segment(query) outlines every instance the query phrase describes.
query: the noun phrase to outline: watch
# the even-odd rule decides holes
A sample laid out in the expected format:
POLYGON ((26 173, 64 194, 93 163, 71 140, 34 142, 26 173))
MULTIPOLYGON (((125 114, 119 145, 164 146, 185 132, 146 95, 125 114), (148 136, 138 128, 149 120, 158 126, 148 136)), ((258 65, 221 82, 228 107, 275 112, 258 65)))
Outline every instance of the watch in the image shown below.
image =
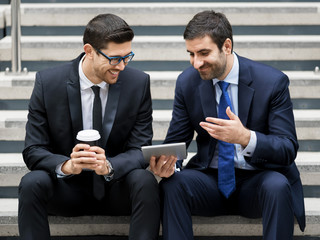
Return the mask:
POLYGON ((114 170, 111 164, 107 159, 106 162, 109 172, 108 174, 104 175, 105 180, 107 181, 111 181, 113 178, 114 174, 114 170))

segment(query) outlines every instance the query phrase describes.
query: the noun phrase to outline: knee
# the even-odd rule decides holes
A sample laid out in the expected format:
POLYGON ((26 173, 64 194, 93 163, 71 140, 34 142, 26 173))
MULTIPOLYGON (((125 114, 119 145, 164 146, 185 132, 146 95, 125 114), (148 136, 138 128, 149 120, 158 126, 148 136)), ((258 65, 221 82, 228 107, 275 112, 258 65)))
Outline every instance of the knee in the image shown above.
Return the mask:
POLYGON ((176 173, 169 178, 163 179, 159 184, 160 194, 162 197, 166 196, 168 197, 172 196, 174 198, 178 197, 179 195, 183 195, 185 194, 180 192, 183 191, 185 191, 188 186, 185 185, 185 180, 180 173, 176 173))
POLYGON ((285 176, 279 173, 275 172, 274 172, 271 177, 270 177, 265 181, 263 183, 261 189, 263 194, 269 198, 278 199, 287 199, 291 198, 291 188, 290 184, 285 176))
POLYGON ((28 173, 24 176, 22 178, 19 187, 19 199, 30 199, 34 197, 34 196, 39 197, 46 196, 49 192, 50 189, 52 189, 52 180, 48 173, 44 171, 40 170, 35 170, 37 171, 32 171, 28 173))
POLYGON ((156 179, 152 173, 144 169, 136 169, 131 172, 127 177, 129 178, 129 182, 132 194, 133 193, 140 193, 138 194, 146 195, 146 198, 158 198, 159 194, 159 188, 158 183, 156 179))

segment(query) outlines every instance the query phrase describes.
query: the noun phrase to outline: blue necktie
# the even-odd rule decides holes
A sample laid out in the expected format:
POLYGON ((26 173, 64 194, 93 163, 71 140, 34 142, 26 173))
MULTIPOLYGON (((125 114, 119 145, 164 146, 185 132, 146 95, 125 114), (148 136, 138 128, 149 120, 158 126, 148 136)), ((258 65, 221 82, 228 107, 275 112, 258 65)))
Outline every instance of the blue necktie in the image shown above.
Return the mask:
MULTIPOLYGON (((234 159, 234 146, 233 144, 218 140, 219 147, 218 166, 218 188, 227 199, 235 189, 235 182, 234 159)), ((226 113, 226 109, 229 105, 231 110, 231 102, 227 90, 229 83, 223 81, 219 81, 218 83, 222 91, 222 94, 220 100, 218 111, 218 117, 222 119, 229 119, 226 113)))

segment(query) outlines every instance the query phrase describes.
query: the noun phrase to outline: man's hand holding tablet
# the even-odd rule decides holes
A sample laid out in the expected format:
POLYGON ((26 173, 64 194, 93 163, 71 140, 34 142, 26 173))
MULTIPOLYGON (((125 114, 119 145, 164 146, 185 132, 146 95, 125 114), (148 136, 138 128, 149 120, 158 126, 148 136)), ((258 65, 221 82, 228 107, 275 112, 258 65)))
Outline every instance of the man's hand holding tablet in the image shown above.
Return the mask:
POLYGON ((186 158, 187 156, 186 146, 185 143, 178 143, 174 144, 166 144, 150 146, 142 147, 142 151, 144 156, 146 160, 149 160, 150 165, 150 169, 154 174, 158 176, 167 178, 173 175, 175 171, 175 166, 177 159, 181 160, 186 158))

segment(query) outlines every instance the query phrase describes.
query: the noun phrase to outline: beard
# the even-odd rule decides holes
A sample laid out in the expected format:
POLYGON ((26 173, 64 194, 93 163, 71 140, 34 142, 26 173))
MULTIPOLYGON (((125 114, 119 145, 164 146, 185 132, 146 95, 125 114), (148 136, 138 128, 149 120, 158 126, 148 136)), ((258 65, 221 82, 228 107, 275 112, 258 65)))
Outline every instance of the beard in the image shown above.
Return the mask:
POLYGON ((198 69, 200 76, 203 80, 211 80, 216 78, 219 79, 225 72, 226 68, 226 64, 217 64, 213 65, 213 64, 206 63, 198 69))
POLYGON ((221 50, 217 57, 213 60, 205 61, 202 66, 197 69, 200 75, 203 80, 211 80, 217 78, 215 79, 223 80, 220 78, 225 77, 225 76, 227 65, 227 59, 223 52, 221 50))

